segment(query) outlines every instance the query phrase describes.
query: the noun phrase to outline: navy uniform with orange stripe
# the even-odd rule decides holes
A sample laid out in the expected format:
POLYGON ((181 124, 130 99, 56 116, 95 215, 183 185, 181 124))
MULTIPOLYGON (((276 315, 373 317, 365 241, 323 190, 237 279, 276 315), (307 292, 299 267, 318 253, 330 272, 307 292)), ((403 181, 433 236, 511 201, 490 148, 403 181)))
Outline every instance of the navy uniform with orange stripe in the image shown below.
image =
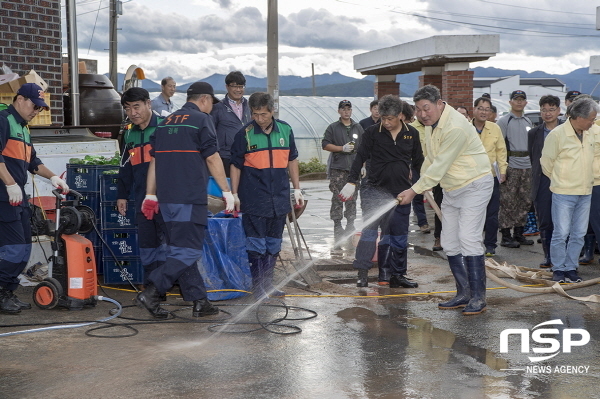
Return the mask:
POLYGON ((146 194, 146 184, 148 167, 152 157, 150 153, 151 146, 150 137, 155 131, 158 125, 163 119, 153 113, 146 129, 142 129, 137 125, 131 125, 124 135, 124 148, 117 186, 118 190, 118 199, 129 200, 133 190, 135 201, 135 218, 138 229, 138 235, 140 251, 140 259, 145 271, 143 284, 147 285, 149 274, 166 260, 166 246, 164 242, 163 231, 164 227, 160 212, 150 221, 141 213, 141 205, 146 194))
POLYGON ((164 119, 150 139, 151 146, 150 153, 155 159, 156 193, 165 225, 166 255, 166 262, 151 273, 149 279, 159 293, 165 293, 177 282, 180 286, 184 300, 191 302, 207 298, 205 285, 195 262, 201 258, 205 231, 207 223, 207 189, 208 173, 205 159, 217 152, 218 148, 215 128, 211 116, 199 110, 196 104, 187 101, 180 110, 176 111, 164 119))
MULTIPOLYGON (((31 251, 31 235, 29 202, 25 201, 18 206, 13 206, 9 203, 9 199, 5 184, 0 179, 0 286, 11 291, 16 290, 19 284, 18 276, 27 264, 31 251)), ((31 143, 29 130, 26 122, 19 114, 11 104, 6 110, 0 112, 0 162, 4 163, 8 171, 22 191, 27 181, 27 172, 34 173, 42 162, 36 155, 35 149, 31 143)), ((24 191, 22 198, 26 198, 24 191)))
POLYGON ((291 211, 290 198, 290 186, 288 172, 288 163, 298 157, 297 151, 291 126, 285 122, 274 119, 272 131, 266 135, 255 121, 251 122, 238 132, 231 148, 231 164, 241 170, 240 180, 238 190, 243 216, 243 224, 246 235, 246 245, 250 260, 265 255, 269 255, 275 258, 281 249, 282 236, 286 215, 291 211))

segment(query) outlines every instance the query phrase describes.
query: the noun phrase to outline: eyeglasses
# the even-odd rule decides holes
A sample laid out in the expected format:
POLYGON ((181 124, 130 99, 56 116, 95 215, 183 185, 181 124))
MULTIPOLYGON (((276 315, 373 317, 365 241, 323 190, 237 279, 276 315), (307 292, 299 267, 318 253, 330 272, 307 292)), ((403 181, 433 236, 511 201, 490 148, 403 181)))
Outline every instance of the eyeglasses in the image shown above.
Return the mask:
POLYGON ((40 111, 43 107, 44 109, 44 107, 37 105, 34 103, 33 102, 29 97, 28 100, 32 102, 33 106, 33 110, 36 111, 40 111))
POLYGON ((477 111, 482 112, 490 112, 491 110, 491 108, 487 108, 480 107, 476 108, 477 111))
POLYGON ((540 112, 543 114, 550 114, 554 113, 558 111, 558 109, 554 108, 552 109, 540 109, 540 112))
POLYGON ((245 89, 246 86, 244 85, 238 85, 230 84, 227 86, 233 89, 245 89))

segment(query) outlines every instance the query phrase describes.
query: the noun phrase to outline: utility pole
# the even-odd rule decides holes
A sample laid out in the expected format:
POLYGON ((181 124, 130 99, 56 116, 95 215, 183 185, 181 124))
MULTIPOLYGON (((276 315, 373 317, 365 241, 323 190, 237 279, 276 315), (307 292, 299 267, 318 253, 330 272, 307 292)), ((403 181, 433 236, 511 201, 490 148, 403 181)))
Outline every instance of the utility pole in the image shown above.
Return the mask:
POLYGON ((109 9, 109 78, 113 85, 114 89, 118 91, 117 58, 117 23, 118 15, 122 15, 122 2, 119 0, 110 0, 109 9))
POLYGON ((275 102, 274 113, 274 117, 278 119, 279 113, 279 88, 278 55, 278 17, 277 0, 268 0, 267 31, 267 85, 268 93, 271 94, 275 102))
POLYGON ((80 124, 80 104, 79 81, 78 56, 77 37, 76 12, 76 7, 75 0, 66 0, 67 36, 69 61, 68 66, 69 74, 71 105, 71 126, 77 126, 80 124))

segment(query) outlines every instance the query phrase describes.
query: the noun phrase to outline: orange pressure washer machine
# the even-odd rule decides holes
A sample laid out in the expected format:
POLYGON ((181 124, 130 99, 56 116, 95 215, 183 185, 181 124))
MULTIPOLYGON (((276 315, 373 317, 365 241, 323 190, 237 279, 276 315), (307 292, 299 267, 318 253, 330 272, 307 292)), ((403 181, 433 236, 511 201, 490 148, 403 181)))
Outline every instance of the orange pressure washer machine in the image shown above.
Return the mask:
POLYGON ((79 192, 72 190, 68 192, 76 198, 72 200, 62 200, 60 188, 52 191, 56 198, 56 220, 54 232, 53 253, 48 271, 48 277, 34 288, 33 301, 41 309, 51 309, 58 306, 74 310, 83 309, 84 306, 96 306, 97 285, 96 262, 92 242, 80 234, 88 233, 94 229, 96 217, 94 211, 89 207, 79 203, 82 196, 79 192))

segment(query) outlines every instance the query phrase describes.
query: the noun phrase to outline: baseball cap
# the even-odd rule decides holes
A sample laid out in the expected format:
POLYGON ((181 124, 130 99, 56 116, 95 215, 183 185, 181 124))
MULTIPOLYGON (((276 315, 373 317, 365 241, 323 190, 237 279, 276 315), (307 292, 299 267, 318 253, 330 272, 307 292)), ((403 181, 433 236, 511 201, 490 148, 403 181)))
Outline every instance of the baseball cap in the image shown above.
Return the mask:
POLYGON ((565 97, 565 101, 568 100, 572 100, 576 97, 582 94, 580 91, 568 91, 565 97))
POLYGON ((187 89, 187 95, 202 94, 207 94, 212 96, 213 100, 213 105, 221 101, 215 97, 213 87, 208 83, 199 81, 194 83, 187 89))
POLYGON ((526 94, 524 91, 520 90, 516 90, 512 92, 510 96, 510 100, 512 100, 518 97, 523 97, 523 99, 527 99, 526 94))
POLYGON ((348 100, 343 100, 339 102, 338 109, 340 109, 347 106, 350 107, 352 107, 352 105, 350 101, 348 100))
POLYGON ((25 83, 18 89, 17 94, 29 99, 37 106, 42 107, 49 111, 49 106, 45 103, 44 98, 45 93, 42 88, 38 85, 34 83, 25 83))

